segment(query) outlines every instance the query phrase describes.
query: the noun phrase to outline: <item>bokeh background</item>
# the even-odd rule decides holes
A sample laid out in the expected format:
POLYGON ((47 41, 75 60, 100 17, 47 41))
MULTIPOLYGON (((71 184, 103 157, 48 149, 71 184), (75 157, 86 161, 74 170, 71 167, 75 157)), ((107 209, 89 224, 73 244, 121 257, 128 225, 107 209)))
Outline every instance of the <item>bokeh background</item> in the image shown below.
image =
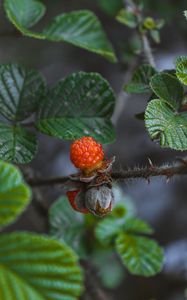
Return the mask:
MULTIPOLYGON (((145 60, 142 55, 136 56, 129 53, 129 49, 136 39, 133 30, 129 29, 115 21, 114 16, 118 8, 118 0, 49 0, 44 2, 47 6, 47 13, 40 25, 41 27, 57 14, 76 9, 92 9, 100 19, 114 47, 119 58, 119 63, 112 64, 97 55, 64 43, 55 43, 27 38, 17 35, 12 35, 14 28, 6 19, 0 0, 0 63, 17 62, 40 70, 47 79, 48 84, 52 85, 58 80, 76 71, 99 72, 108 80, 115 91, 119 100, 113 118, 116 128, 117 137, 115 142, 111 145, 106 146, 107 156, 116 155, 116 170, 132 167, 148 165, 148 156, 157 165, 172 161, 186 154, 166 149, 161 149, 158 144, 152 142, 148 136, 144 126, 144 122, 134 117, 144 110, 148 99, 144 96, 128 96, 121 91, 123 83, 127 81, 135 64, 145 60)), ((138 217, 142 218, 150 223, 155 228, 155 238, 165 247, 165 264, 162 273, 155 277, 147 279, 131 275, 124 269, 124 281, 114 289, 104 289, 107 296, 99 295, 93 296, 93 300, 111 299, 120 300, 180 300, 185 299, 185 290, 187 286, 187 183, 185 176, 172 178, 168 184, 164 178, 151 179, 149 184, 144 180, 131 180, 120 185, 124 192, 135 205, 138 217)), ((158 70, 174 68, 173 61, 177 55, 187 55, 187 21, 182 14, 187 7, 187 2, 182 0, 160 0, 154 1, 148 0, 144 2, 146 15, 165 19, 166 23, 161 32, 161 44, 152 46, 158 70)), ((45 136, 39 135, 39 151, 37 156, 26 171, 38 176, 57 176, 70 174, 75 171, 69 160, 69 143, 45 136)), ((47 207, 63 192, 58 189, 47 188, 35 192, 36 200, 16 223, 8 228, 9 231, 16 229, 22 230, 24 229, 42 233, 46 233, 48 229, 47 213, 41 207, 41 203, 47 207)), ((115 271, 111 270, 111 278, 115 276, 115 271)), ((84 299, 91 299, 85 295, 84 299)))

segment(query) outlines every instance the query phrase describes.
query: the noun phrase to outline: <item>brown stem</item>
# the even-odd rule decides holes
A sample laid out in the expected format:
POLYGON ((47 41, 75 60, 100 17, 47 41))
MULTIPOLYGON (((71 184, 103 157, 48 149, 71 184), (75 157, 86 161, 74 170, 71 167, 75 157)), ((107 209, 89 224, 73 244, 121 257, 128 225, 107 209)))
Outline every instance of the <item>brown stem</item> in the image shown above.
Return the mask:
MULTIPOLYGON (((171 164, 157 167, 150 164, 150 166, 144 168, 138 169, 131 169, 119 172, 112 172, 111 175, 112 179, 118 181, 122 181, 128 179, 133 179, 138 178, 149 179, 150 177, 163 176, 169 178, 175 175, 187 174, 187 157, 179 160, 171 164)), ((68 175, 64 177, 49 178, 41 179, 36 179, 28 180, 28 184, 33 187, 44 186, 51 186, 65 184, 69 179, 68 175)))

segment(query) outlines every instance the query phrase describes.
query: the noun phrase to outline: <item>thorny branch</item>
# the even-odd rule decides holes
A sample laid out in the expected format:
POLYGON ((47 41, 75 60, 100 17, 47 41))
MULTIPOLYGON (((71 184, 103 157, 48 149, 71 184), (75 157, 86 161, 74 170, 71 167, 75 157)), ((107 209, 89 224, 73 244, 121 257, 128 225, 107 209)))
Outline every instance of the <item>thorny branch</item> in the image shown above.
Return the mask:
MULTIPOLYGON (((175 175, 179 175, 186 174, 187 176, 187 157, 186 157, 182 159, 179 159, 175 162, 174 163, 161 166, 154 166, 150 160, 149 161, 149 166, 142 168, 130 169, 118 172, 113 171, 111 174, 112 179, 115 181, 123 181, 129 179, 133 179, 140 178, 149 180, 150 177, 163 176, 164 176, 168 179, 174 176, 175 175)), ((66 176, 64 177, 49 178, 41 179, 32 179, 28 180, 28 184, 33 187, 46 186, 64 185, 69 179, 69 178, 70 177, 66 176)))

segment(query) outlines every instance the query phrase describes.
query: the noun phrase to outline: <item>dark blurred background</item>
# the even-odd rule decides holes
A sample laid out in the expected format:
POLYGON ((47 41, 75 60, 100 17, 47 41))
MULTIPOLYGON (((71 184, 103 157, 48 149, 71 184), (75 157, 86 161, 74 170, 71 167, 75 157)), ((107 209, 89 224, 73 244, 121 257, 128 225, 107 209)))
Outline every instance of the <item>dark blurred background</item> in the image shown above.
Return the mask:
MULTIPOLYGON (((40 70, 47 79, 48 84, 52 85, 59 79, 72 73, 81 70, 101 73, 111 84, 119 99, 113 119, 116 126, 117 140, 111 145, 105 147, 109 157, 115 155, 117 159, 116 169, 124 169, 128 167, 148 165, 148 157, 157 165, 172 161, 178 157, 186 154, 166 149, 162 149, 150 140, 144 126, 144 122, 136 119, 134 115, 144 111, 148 98, 140 96, 128 96, 121 93, 122 85, 129 77, 129 69, 135 67, 137 56, 131 57, 130 64, 126 62, 125 53, 134 38, 134 32, 115 21, 114 16, 118 8, 117 0, 53 0, 43 1, 47 6, 47 14, 40 23, 41 27, 57 14, 76 9, 92 9, 100 19, 114 47, 119 58, 119 63, 112 64, 97 55, 64 43, 55 43, 17 36, 12 36, 14 28, 6 19, 1 4, 0 15, 0 63, 17 62, 40 70), (114 7, 110 8, 113 1, 114 7)), ((165 265, 162 273, 156 277, 145 279, 130 275, 124 270, 125 278, 122 284, 114 290, 107 290, 108 299, 123 300, 180 300, 185 299, 185 288, 187 288, 187 190, 186 177, 176 177, 168 183, 162 178, 151 179, 150 184, 143 180, 135 180, 123 183, 121 187, 125 193, 135 204, 138 216, 149 222, 155 229, 155 237, 165 248, 165 265)), ((187 7, 187 2, 182 0, 160 0, 154 1, 149 0, 144 1, 146 14, 158 18, 164 18, 166 23, 161 32, 161 43, 158 45, 152 44, 158 70, 174 68, 173 61, 177 55, 187 55, 187 21, 182 14, 187 7)), ((30 166, 37 176, 56 176, 70 174, 74 171, 69 159, 69 143, 42 135, 40 137, 39 153, 30 166)), ((47 218, 42 209, 38 209, 40 199, 45 203, 46 207, 57 198, 61 191, 48 188, 36 193, 38 203, 34 202, 19 220, 7 230, 20 229, 26 229, 42 233, 48 230, 47 218)), ((145 57, 141 56, 137 59, 143 62, 145 57)))

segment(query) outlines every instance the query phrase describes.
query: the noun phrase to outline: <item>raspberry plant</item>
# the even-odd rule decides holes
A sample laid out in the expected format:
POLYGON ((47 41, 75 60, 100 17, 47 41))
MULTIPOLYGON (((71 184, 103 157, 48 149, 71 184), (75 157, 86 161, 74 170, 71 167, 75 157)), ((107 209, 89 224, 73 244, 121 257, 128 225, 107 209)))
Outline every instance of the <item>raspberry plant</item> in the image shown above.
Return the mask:
MULTIPOLYGON (((28 61, 26 66, 11 61, 0 65, 0 154, 0 225, 1 229, 15 221, 28 206, 32 198, 33 188, 49 185, 53 186, 61 184, 67 195, 61 190, 62 195, 49 209, 49 217, 50 229, 47 235, 24 232, 0 233, 0 300, 27 300, 72 300, 79 299, 85 289, 84 283, 87 279, 85 264, 91 262, 99 269, 103 283, 107 287, 115 287, 123 280, 123 268, 115 253, 120 257, 122 263, 130 273, 147 277, 155 275, 161 271, 163 264, 163 250, 152 237, 153 229, 145 222, 137 218, 131 203, 122 193, 117 185, 118 181, 133 178, 144 178, 148 180, 152 176, 165 176, 167 179, 177 174, 186 174, 186 158, 157 168, 150 160, 148 166, 142 169, 123 170, 119 172, 113 169, 114 159, 105 155, 102 145, 112 143, 115 139, 116 133, 111 119, 118 101, 110 84, 99 73, 76 72, 61 79, 52 87, 47 84, 45 78, 38 70, 34 70, 28 61), (43 178, 22 176, 20 169, 25 170, 22 165, 30 163, 37 154, 38 144, 38 132, 60 139, 73 141, 71 148, 71 160, 79 170, 70 176, 57 178, 43 178), (111 260, 116 274, 114 281, 109 277, 111 260)), ((163 20, 156 20, 149 16, 144 15, 143 7, 132 0, 122 1, 100 0, 101 8, 120 23, 136 31, 139 42, 138 46, 130 45, 125 57, 123 52, 119 60, 139 60, 129 82, 123 86, 124 93, 144 94, 148 101, 145 111, 139 115, 145 122, 146 129, 151 139, 160 142, 160 146, 182 151, 187 150, 186 88, 187 82, 187 56, 176 57, 175 69, 158 71, 151 51, 150 40, 156 43, 160 43, 160 31, 164 24, 163 20), (139 53, 144 53, 146 62, 139 59, 139 53)), ((95 53, 113 63, 117 63, 117 56, 99 20, 94 13, 88 10, 79 10, 58 15, 42 29, 37 31, 35 27, 46 12, 46 8, 42 1, 32 0, 4 0, 2 9, 14 27, 16 35, 23 35, 29 38, 59 42, 65 42, 95 53)))

